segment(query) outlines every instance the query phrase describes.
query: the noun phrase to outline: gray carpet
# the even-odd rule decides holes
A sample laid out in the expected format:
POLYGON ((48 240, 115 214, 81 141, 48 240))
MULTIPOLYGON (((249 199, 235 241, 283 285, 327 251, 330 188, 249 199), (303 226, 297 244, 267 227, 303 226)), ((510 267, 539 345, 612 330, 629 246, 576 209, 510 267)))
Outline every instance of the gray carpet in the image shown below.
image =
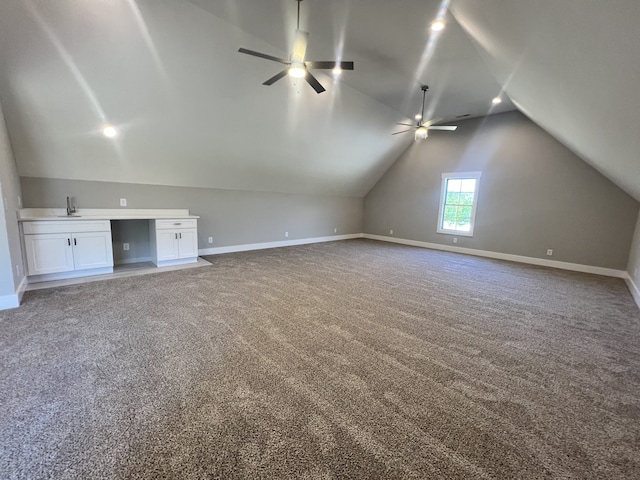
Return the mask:
POLYGON ((365 240, 354 240, 207 257, 214 266, 28 292, 21 308, 0 313, 0 479, 324 479, 353 478, 398 479, 633 479, 640 478, 640 313, 622 280, 510 263, 365 240))

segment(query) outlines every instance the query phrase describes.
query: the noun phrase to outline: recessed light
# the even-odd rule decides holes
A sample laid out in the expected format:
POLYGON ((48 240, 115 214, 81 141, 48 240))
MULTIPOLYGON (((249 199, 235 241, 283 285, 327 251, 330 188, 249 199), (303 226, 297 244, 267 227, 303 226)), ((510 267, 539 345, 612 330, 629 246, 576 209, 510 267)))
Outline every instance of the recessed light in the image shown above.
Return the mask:
POLYGON ((502 99, 500 97, 496 97, 492 99, 492 104, 496 105, 502 102, 502 99))
POLYGON ((339 66, 335 66, 332 70, 333 75, 336 76, 340 76, 342 72, 342 68, 339 66))
POLYGON ((420 114, 416 114, 415 117, 416 120, 420 120, 422 119, 422 115, 420 114))
POLYGON ((111 125, 105 125, 102 131, 103 135, 109 138, 113 138, 117 136, 118 132, 116 128, 111 125))
POLYGON ((441 20, 435 20, 431 25, 431 30, 435 32, 437 32, 443 30, 445 27, 445 22, 441 20))

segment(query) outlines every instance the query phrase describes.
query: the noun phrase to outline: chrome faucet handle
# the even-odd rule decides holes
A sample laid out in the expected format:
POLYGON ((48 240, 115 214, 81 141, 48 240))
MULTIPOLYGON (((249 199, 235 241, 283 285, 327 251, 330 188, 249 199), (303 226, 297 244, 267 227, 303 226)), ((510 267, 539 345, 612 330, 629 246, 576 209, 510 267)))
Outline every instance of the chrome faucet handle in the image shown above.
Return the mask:
POLYGON ((76 213, 76 209, 75 204, 72 208, 71 203, 71 201, 69 196, 66 197, 67 207, 66 209, 68 217, 74 213, 76 213))

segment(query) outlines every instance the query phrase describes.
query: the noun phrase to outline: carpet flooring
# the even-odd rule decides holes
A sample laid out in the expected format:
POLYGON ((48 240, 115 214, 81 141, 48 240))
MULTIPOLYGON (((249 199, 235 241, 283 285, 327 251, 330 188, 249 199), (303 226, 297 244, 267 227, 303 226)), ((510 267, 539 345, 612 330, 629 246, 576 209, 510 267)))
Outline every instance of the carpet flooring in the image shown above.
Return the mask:
POLYGON ((640 313, 623 280, 359 239, 206 257, 213 266, 26 292, 20 309, 0 312, 0 479, 640 479, 640 313))

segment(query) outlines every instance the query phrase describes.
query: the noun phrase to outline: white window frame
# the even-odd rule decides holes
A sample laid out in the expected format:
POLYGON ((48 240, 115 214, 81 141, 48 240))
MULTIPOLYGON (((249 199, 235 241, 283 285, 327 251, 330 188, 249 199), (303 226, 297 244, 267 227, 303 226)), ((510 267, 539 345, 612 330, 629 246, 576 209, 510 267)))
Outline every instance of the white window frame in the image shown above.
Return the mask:
POLYGON ((442 173, 441 189, 439 211, 437 230, 438 233, 462 236, 473 236, 474 229, 478 195, 481 175, 481 172, 454 172, 450 173, 442 173), (446 191, 447 181, 451 179, 476 179, 476 187, 474 193, 471 216, 470 227, 469 232, 465 231, 446 229, 442 228, 446 196, 446 191))

